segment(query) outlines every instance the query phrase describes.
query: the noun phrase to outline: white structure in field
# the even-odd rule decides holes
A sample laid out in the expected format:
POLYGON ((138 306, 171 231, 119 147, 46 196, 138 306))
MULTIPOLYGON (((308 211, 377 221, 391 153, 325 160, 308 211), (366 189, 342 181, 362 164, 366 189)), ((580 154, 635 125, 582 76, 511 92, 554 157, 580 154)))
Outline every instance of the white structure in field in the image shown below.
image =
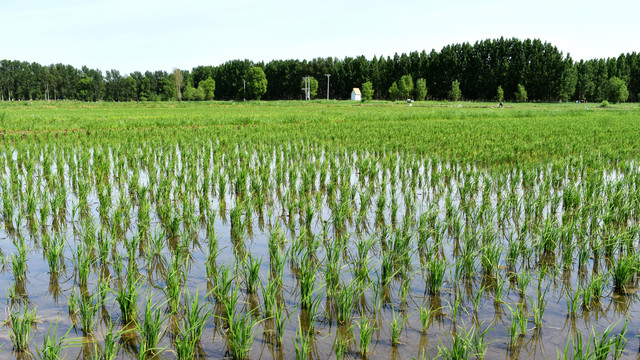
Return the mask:
POLYGON ((360 89, 358 88, 353 88, 351 95, 351 100, 356 101, 360 101, 362 100, 361 95, 360 89))

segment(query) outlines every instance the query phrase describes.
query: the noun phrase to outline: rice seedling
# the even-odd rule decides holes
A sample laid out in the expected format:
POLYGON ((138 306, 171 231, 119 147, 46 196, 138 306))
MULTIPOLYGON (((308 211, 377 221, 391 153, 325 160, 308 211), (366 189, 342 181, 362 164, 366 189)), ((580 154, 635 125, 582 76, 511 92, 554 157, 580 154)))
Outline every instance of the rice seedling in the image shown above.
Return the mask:
POLYGON ((502 303, 504 302, 503 298, 506 293, 505 286, 507 282, 507 280, 505 280, 500 277, 496 277, 494 287, 493 285, 494 295, 494 301, 498 304, 502 303))
POLYGON ((261 281, 260 284, 262 291, 264 314, 264 318, 270 318, 274 317, 277 309, 278 297, 278 292, 280 285, 270 279, 267 283, 266 288, 261 281))
POLYGON ((239 301, 238 294, 238 287, 232 290, 223 300, 222 298, 222 303, 224 307, 224 315, 228 326, 230 327, 233 322, 235 321, 237 313, 236 307, 239 301))
POLYGON ((78 304, 79 300, 78 299, 74 288, 73 290, 72 288, 68 301, 68 307, 69 313, 70 315, 74 315, 78 313, 79 309, 79 305, 78 304))
POLYGON ((543 293, 538 286, 537 292, 536 301, 533 307, 533 321, 535 325, 538 329, 542 328, 544 315, 548 301, 549 301, 546 297, 548 287, 543 293))
POLYGON ((352 282, 347 285, 343 283, 340 290, 336 294, 334 297, 336 305, 336 318, 338 323, 345 324, 350 323, 355 303, 356 288, 357 286, 355 282, 352 282))
POLYGON ((58 274, 61 269, 61 264, 63 260, 63 256, 64 244, 65 242, 63 238, 54 235, 54 236, 48 246, 46 255, 49 268, 51 274, 58 274))
POLYGON ((282 346, 285 333, 285 328, 288 317, 284 311, 284 307, 280 302, 280 305, 276 304, 276 308, 273 314, 276 336, 276 341, 277 345, 282 346))
POLYGON ((38 359, 43 360, 58 360, 63 358, 62 353, 63 349, 67 347, 65 344, 69 332, 71 328, 61 337, 57 337, 56 332, 59 324, 59 320, 53 327, 53 323, 51 323, 46 334, 45 333, 42 347, 36 346, 36 352, 38 359))
POLYGON ((310 307, 313 300, 313 292, 315 288, 315 283, 316 269, 314 265, 309 262, 303 261, 301 265, 299 272, 300 276, 300 300, 301 308, 305 309, 310 307))
POLYGON ((400 342, 399 339, 403 329, 408 320, 406 316, 401 313, 396 313, 394 309, 392 312, 393 319, 390 323, 391 329, 391 342, 393 346, 397 346, 400 342))
POLYGON ((82 331, 85 336, 89 336, 93 335, 95 329, 95 325, 97 320, 96 318, 98 311, 102 304, 97 301, 95 294, 88 296, 83 296, 80 300, 78 306, 78 310, 82 327, 82 331))
POLYGON ((428 265, 429 276, 428 279, 428 284, 429 290, 431 294, 438 294, 441 290, 446 269, 446 260, 442 260, 434 259, 428 265))
POLYGON ((310 304, 306 309, 306 310, 308 325, 309 330, 312 331, 314 328, 314 321, 315 321, 319 311, 320 305, 322 299, 322 295, 321 293, 320 295, 318 290, 318 295, 312 300, 310 304))
POLYGON ((580 301, 580 295, 582 291, 580 286, 578 286, 575 291, 571 291, 568 287, 565 291, 566 296, 567 316, 572 318, 576 316, 579 308, 581 307, 580 301))
POLYGON ((229 325, 229 331, 228 335, 229 339, 229 348, 232 359, 245 359, 248 355, 254 340, 253 329, 261 322, 256 320, 249 314, 245 314, 232 320, 229 325))
POLYGON ((175 354, 177 359, 182 360, 193 359, 196 355, 197 344, 197 340, 191 337, 188 329, 181 329, 179 333, 175 339, 175 354))
POLYGON ((531 280, 531 274, 528 272, 520 272, 522 273, 518 273, 517 278, 518 288, 521 294, 525 294, 529 284, 531 280))
POLYGON ((26 252, 21 252, 18 254, 12 254, 11 259, 12 267, 14 275, 14 279, 17 281, 23 281, 25 278, 27 269, 26 262, 27 261, 26 256, 26 252))
POLYGON ((621 257, 615 262, 613 267, 611 271, 611 275, 613 280, 613 285, 616 292, 621 293, 626 292, 626 287, 631 278, 635 272, 634 265, 636 261, 631 257, 621 257))
POLYGON ((129 270, 126 283, 120 286, 116 293, 116 297, 115 297, 120 309, 123 323, 126 324, 137 322, 137 315, 138 300, 140 293, 141 286, 140 281, 135 275, 131 268, 129 270))
POLYGON ((567 342, 564 349, 562 354, 558 348, 557 352, 557 356, 558 360, 580 360, 585 359, 590 357, 592 353, 590 349, 591 343, 589 342, 587 343, 587 347, 585 350, 584 347, 582 338, 582 334, 578 332, 575 336, 571 337, 571 342, 567 342))
POLYGON ((205 327, 207 321, 212 314, 211 313, 205 304, 200 304, 199 291, 197 290, 195 295, 191 295, 187 291, 185 301, 187 302, 187 306, 185 306, 184 323, 183 328, 188 329, 189 337, 193 339, 198 343, 199 342, 205 327))
POLYGON ((245 285, 248 293, 254 293, 257 291, 259 282, 259 272, 261 264, 261 259, 257 260, 249 253, 247 257, 245 258, 243 266, 244 272, 245 285))
POLYGON ((182 292, 182 287, 184 275, 181 269, 176 265, 175 266, 173 260, 166 278, 166 286, 165 290, 168 301, 168 305, 170 310, 174 312, 178 310, 180 304, 182 292))
POLYGON ((122 347, 122 345, 120 342, 120 338, 123 332, 115 329, 115 323, 110 322, 108 326, 108 330, 104 336, 102 351, 99 350, 97 344, 94 344, 93 358, 97 360, 113 360, 117 358, 118 354, 122 347))
POLYGON ((451 346, 447 347, 441 344, 438 344, 438 357, 449 360, 460 359, 469 359, 473 354, 471 339, 473 329, 468 332, 457 333, 453 334, 451 341, 451 346))
POLYGON ((137 329, 141 336, 140 347, 141 356, 145 358, 152 355, 156 355, 162 350, 158 348, 160 341, 164 334, 163 328, 167 317, 162 315, 164 314, 157 303, 153 303, 151 297, 147 297, 143 321, 137 324, 137 329))
POLYGON ((220 302, 224 302, 232 291, 233 281, 234 280, 231 276, 231 271, 229 267, 225 265, 221 265, 218 274, 212 279, 213 285, 213 296, 220 302))
POLYGON ((31 339, 33 326, 36 320, 36 309, 30 310, 25 305, 23 311, 10 311, 8 320, 10 327, 10 338, 13 345, 13 349, 17 351, 27 351, 31 339))
POLYGON ((296 360, 304 360, 308 359, 311 353, 311 331, 303 331, 301 322, 296 333, 296 338, 292 340, 294 341, 295 353, 296 360))
POLYGON ((370 319, 363 315, 357 323, 359 331, 359 344, 360 352, 363 357, 367 357, 368 352, 369 354, 369 349, 372 338, 373 333, 375 329, 370 319))
POLYGON ((483 325, 481 324, 471 329, 472 335, 468 337, 470 340, 470 345, 474 356, 479 359, 484 359, 486 355, 488 348, 489 344, 486 340, 486 337, 489 332, 493 330, 493 328, 487 327, 483 330, 479 328, 483 325))
POLYGON ((434 313, 434 310, 429 306, 420 306, 419 310, 420 314, 420 318, 421 330, 423 334, 426 334, 431 321, 431 319, 434 313))
MULTIPOLYGON (((343 359, 345 355, 348 350, 350 344, 350 340, 347 335, 343 335, 343 331, 337 331, 336 338, 334 345, 334 350, 337 359, 343 359)), ((351 331, 351 326, 346 331, 347 333, 351 331)))

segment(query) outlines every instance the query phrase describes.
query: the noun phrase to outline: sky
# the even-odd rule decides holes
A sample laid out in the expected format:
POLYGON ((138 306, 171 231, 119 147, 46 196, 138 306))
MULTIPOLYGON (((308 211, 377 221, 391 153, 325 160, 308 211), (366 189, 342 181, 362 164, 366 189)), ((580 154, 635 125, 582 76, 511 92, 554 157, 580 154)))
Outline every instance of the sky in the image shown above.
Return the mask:
POLYGON ((445 45, 499 38, 537 38, 550 43, 575 60, 614 57, 627 52, 640 52, 637 17, 640 12, 640 0, 612 0, 605 2, 593 0, 459 0, 337 1, 275 0, 263 1, 241 0, 230 1, 212 0, 113 0, 109 1, 79 0, 66 1, 36 0, 26 1, 0 0, 0 59, 37 62, 43 65, 60 63, 106 70, 115 69, 123 73, 151 70, 191 69, 200 65, 217 65, 233 59, 248 59, 255 62, 279 59, 311 59, 321 57, 391 56, 402 52, 441 50, 445 45))

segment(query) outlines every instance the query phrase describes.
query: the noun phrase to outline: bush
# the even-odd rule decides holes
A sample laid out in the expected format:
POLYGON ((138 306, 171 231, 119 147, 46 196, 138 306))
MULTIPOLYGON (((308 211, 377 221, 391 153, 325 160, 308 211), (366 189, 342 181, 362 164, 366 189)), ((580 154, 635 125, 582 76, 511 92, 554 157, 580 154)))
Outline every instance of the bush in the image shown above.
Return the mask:
POLYGON ((602 101, 602 102, 600 106, 601 107, 605 108, 610 106, 609 102, 606 100, 602 101))

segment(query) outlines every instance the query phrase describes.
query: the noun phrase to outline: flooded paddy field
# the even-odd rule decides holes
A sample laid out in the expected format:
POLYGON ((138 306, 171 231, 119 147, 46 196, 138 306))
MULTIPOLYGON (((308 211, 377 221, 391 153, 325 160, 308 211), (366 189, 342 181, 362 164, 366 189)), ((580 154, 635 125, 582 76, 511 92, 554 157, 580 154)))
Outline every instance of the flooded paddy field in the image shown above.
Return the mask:
MULTIPOLYGON (((483 128, 503 124, 496 137, 511 137, 504 113, 493 115, 482 109, 455 115, 456 109, 401 109, 402 124, 395 123, 388 113, 366 125, 353 108, 310 108, 326 112, 327 124, 312 121, 307 130, 285 121, 275 134, 269 124, 237 125, 238 118, 211 125, 208 119, 230 115, 220 108, 216 116, 190 112, 199 126, 148 128, 143 122, 126 131, 92 123, 90 114, 70 119, 84 130, 57 129, 16 129, 3 133, 0 160, 2 223, 0 230, 2 300, 6 310, 0 336, 3 358, 51 358, 57 351, 66 359, 125 358, 277 358, 638 358, 638 307, 640 173, 631 141, 605 142, 602 149, 594 145, 593 129, 602 130, 602 118, 567 129, 557 125, 560 135, 577 141, 584 132, 592 136, 571 147, 544 141, 528 126, 530 107, 511 113, 527 130, 516 153, 484 144, 483 128), (438 134, 453 134, 441 145, 432 144, 438 136, 419 133, 426 123, 438 134), (388 134, 408 126, 418 134, 395 139, 388 134), (434 125, 432 117, 457 118, 434 125), (345 121, 344 130, 337 130, 336 121, 345 121), (533 138, 537 147, 527 144, 525 137, 533 138)), ((239 114, 265 111, 278 119, 278 110, 244 107, 239 114)), ((24 117, 23 109, 8 109, 8 120, 24 117)), ((131 108, 131 114, 146 114, 145 110, 131 108)))

